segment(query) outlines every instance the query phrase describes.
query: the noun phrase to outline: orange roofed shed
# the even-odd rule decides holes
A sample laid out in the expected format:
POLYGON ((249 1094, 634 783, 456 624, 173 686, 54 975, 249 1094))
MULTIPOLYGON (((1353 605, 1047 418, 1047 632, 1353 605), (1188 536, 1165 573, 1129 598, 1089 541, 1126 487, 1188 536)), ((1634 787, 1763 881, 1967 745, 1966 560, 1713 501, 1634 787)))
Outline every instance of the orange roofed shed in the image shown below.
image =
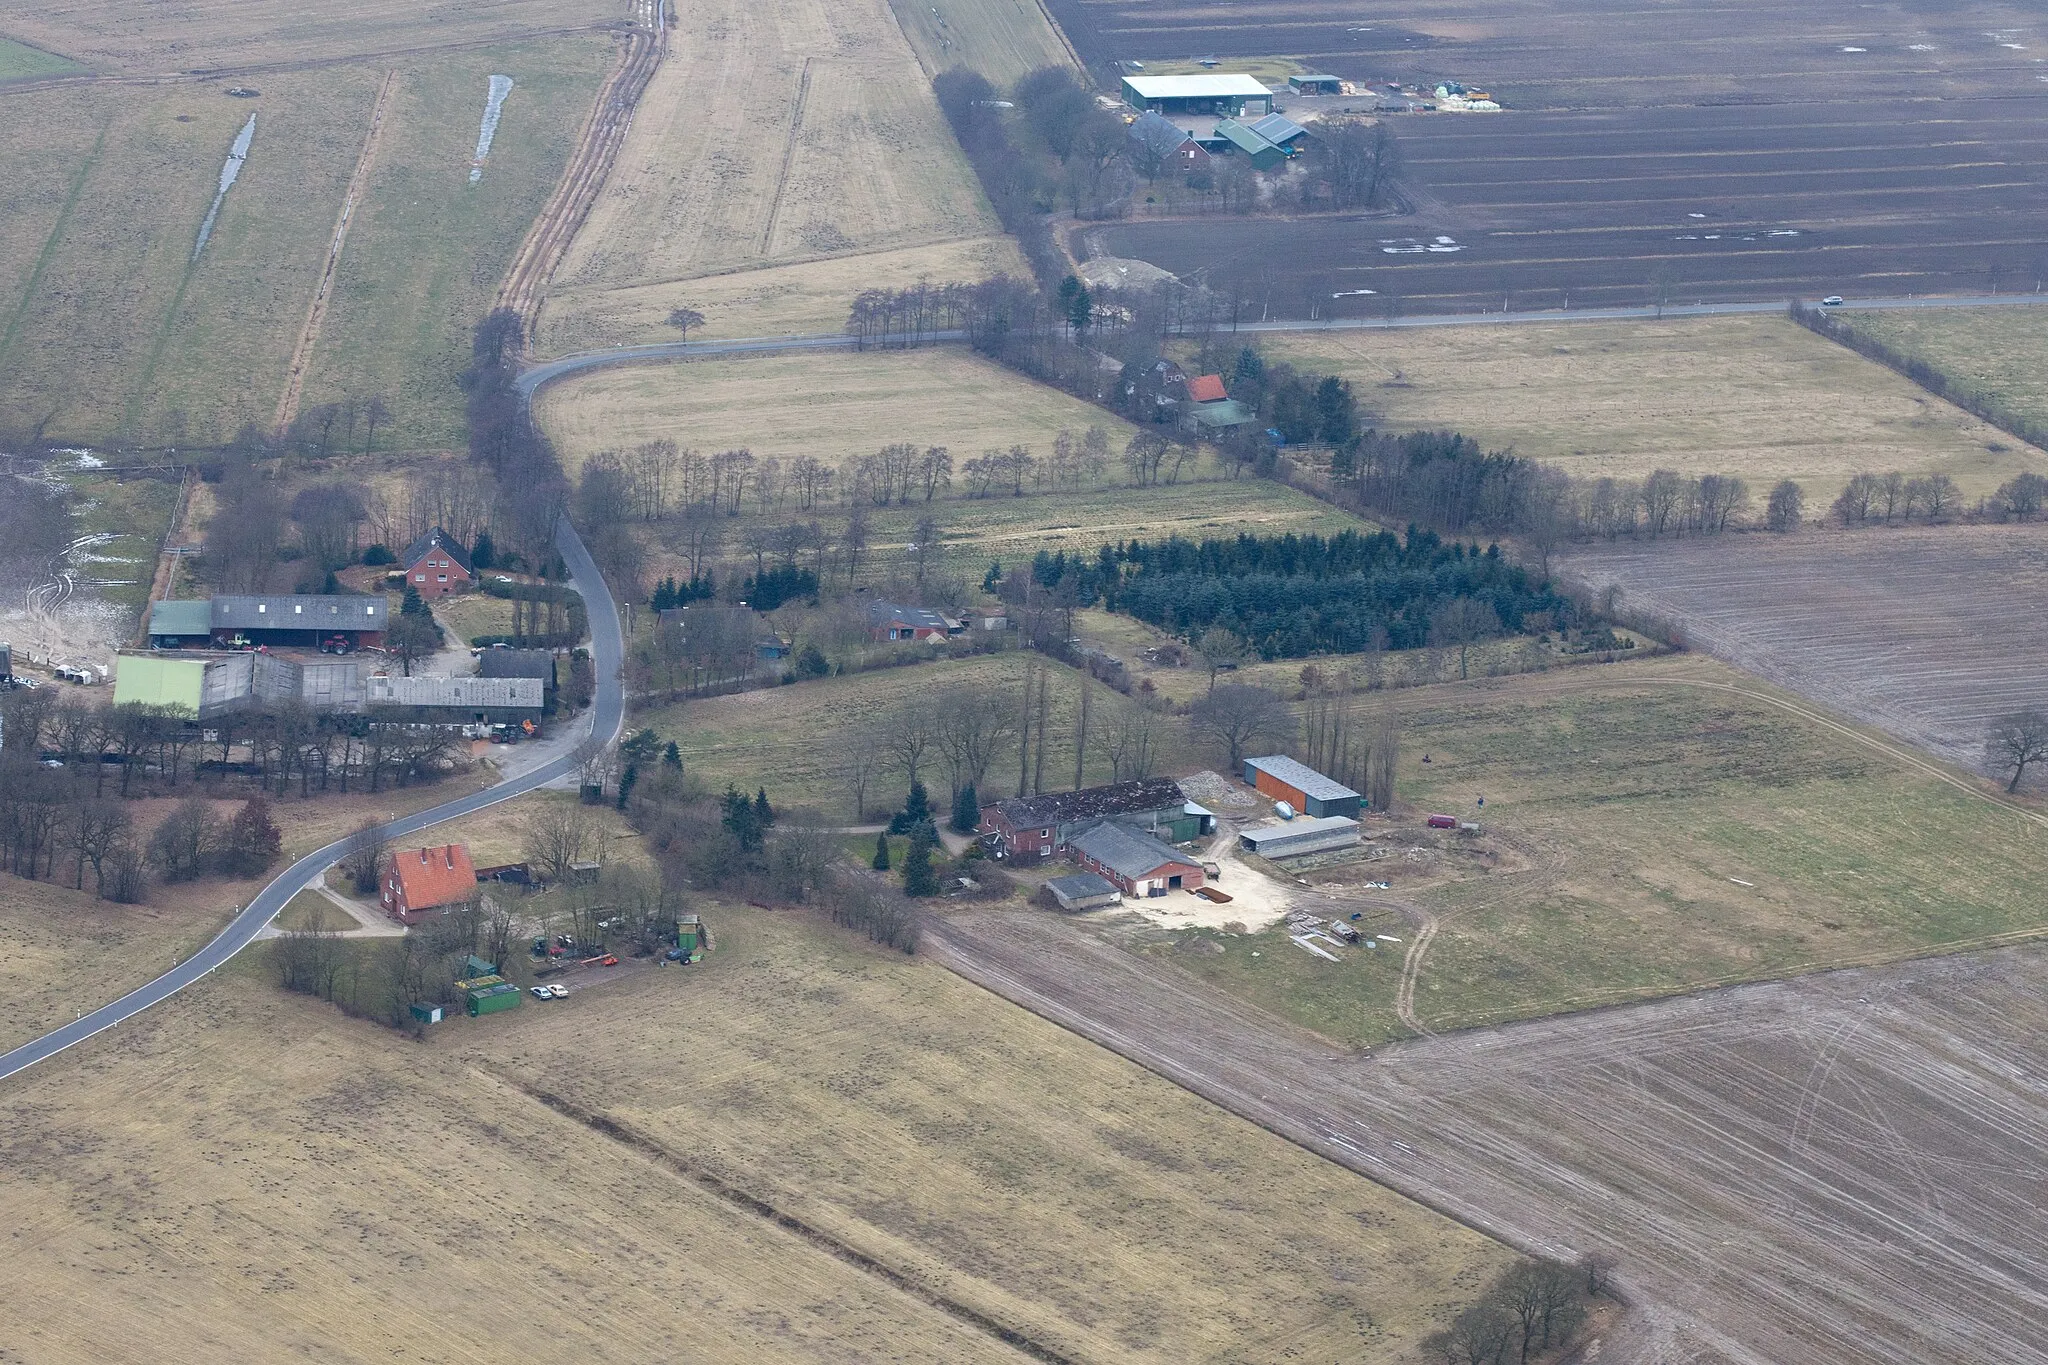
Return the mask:
POLYGON ((384 877, 380 897, 383 908, 396 919, 411 926, 430 913, 447 913, 452 907, 471 901, 478 892, 474 866, 466 845, 452 844, 436 847, 401 850, 394 855, 384 877))
POLYGON ((1218 402, 1227 399, 1227 392, 1220 376, 1211 374, 1194 377, 1188 381, 1187 390, 1190 400, 1197 402, 1218 402))

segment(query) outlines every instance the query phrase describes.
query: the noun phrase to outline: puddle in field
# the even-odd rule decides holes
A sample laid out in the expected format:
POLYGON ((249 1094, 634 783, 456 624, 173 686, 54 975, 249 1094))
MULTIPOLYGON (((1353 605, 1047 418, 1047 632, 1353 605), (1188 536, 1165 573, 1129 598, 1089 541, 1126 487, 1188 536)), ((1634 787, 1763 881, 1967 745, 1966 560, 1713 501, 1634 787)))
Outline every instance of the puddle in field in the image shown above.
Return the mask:
POLYGON ((258 116, 252 113, 234 141, 221 171, 216 195, 201 225, 191 258, 195 263, 208 240, 227 193, 236 181, 250 150, 258 116))
POLYGON ((487 99, 468 179, 471 184, 481 180, 484 163, 489 153, 505 99, 515 85, 512 77, 493 74, 489 79, 487 99))

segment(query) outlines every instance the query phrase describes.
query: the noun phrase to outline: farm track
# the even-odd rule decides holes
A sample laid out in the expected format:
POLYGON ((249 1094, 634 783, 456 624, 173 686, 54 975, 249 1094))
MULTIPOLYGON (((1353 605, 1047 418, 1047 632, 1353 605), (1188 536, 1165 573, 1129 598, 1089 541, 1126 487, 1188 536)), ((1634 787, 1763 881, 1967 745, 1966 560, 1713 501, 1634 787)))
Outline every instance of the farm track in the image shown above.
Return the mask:
POLYGON ((619 62, 603 83, 560 182, 515 253, 493 306, 519 313, 529 339, 547 286, 597 198, 623 144, 635 110, 667 48, 666 4, 658 0, 651 6, 650 23, 629 30, 619 62))
POLYGON ((1396 1044, 1373 1056, 1349 1056, 1165 967, 1045 915, 978 912, 934 919, 924 948, 952 970, 1291 1140, 1525 1250, 1561 1257, 1596 1248, 1617 1253, 1633 1313, 1620 1335, 1600 1344, 1601 1361, 1877 1362, 1959 1359, 2013 1365, 2048 1355, 2048 1229, 2036 1212, 2048 1192, 2048 1171, 2034 1138, 2048 1118, 2043 1046, 2048 957, 2033 949, 1823 975, 1396 1044))
POLYGON ((398 72, 386 71, 372 105, 368 132, 345 192, 322 272, 288 365, 286 385, 280 397, 273 424, 281 439, 297 415, 307 370, 319 336, 352 216, 368 185, 398 72))

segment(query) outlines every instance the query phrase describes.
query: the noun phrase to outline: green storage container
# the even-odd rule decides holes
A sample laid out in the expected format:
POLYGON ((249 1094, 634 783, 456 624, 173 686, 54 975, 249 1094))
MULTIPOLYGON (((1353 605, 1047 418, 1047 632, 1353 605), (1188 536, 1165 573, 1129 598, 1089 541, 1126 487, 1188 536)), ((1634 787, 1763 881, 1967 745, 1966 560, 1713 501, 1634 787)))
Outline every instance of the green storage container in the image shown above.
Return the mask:
POLYGON ((468 992, 467 1013, 473 1017, 519 1007, 523 992, 510 982, 468 992))

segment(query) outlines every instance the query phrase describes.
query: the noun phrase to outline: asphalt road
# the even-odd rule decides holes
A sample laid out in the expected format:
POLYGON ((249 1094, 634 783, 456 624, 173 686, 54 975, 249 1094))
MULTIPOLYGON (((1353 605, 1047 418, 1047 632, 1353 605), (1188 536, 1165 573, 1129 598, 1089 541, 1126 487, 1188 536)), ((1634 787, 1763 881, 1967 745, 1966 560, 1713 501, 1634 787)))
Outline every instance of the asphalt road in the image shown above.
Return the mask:
MULTIPOLYGON (((1287 333, 1547 323, 1774 313, 1785 311, 1786 303, 1780 300, 1682 305, 1490 312, 1451 313, 1386 319, 1342 318, 1317 321, 1285 320, 1240 324, 1233 330, 1243 333, 1287 333)), ((835 333, 691 342, 679 341, 580 353, 537 364, 521 373, 515 385, 528 403, 541 387, 568 375, 602 367, 644 361, 852 348, 855 338, 835 333)), ((2016 294, 2006 295, 1852 299, 1844 302, 1837 311, 2048 305, 2048 295, 2016 294)), ((965 331, 952 330, 926 334, 925 343, 965 341, 965 331)), ((886 350, 887 338, 873 345, 886 350)))
MULTIPOLYGON (((158 978, 82 1018, 0 1056, 1 1080, 129 1019, 200 980, 248 946, 297 892, 339 859, 345 850, 346 838, 304 856, 275 878, 203 949, 158 978)), ((598 685, 591 712, 592 733, 609 738, 617 734, 623 717, 622 685, 623 640, 617 612, 603 579, 566 516, 558 527, 556 543, 587 606, 598 685)), ((380 832, 394 840, 528 792, 572 771, 577 762, 572 752, 488 788, 387 823, 380 832)))

